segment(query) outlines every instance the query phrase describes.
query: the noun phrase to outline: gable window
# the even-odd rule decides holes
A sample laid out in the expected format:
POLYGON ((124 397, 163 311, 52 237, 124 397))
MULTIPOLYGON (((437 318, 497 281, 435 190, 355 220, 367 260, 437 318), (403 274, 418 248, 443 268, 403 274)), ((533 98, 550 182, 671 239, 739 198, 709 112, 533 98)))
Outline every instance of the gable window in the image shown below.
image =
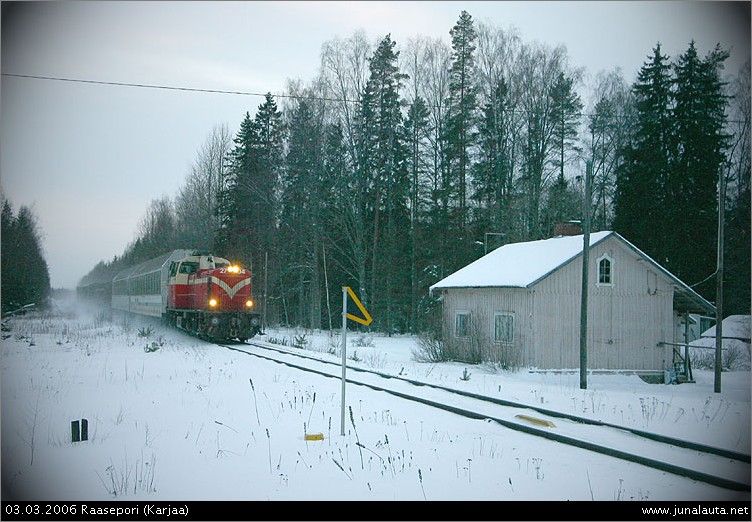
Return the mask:
POLYGON ((455 317, 455 337, 462 338, 469 337, 469 333, 470 313, 466 311, 457 311, 455 317))
POLYGON ((609 256, 605 255, 597 259, 598 274, 597 285, 600 286, 609 286, 613 285, 613 264, 612 260, 609 256))
POLYGON ((494 315, 494 341, 498 343, 511 344, 514 342, 514 314, 507 312, 496 312, 494 315))

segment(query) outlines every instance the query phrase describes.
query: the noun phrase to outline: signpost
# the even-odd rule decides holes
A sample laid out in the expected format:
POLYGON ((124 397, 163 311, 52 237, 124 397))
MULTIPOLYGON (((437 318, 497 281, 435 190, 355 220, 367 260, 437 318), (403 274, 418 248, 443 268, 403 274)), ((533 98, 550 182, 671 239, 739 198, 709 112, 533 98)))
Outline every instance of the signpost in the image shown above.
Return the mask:
POLYGON ((345 394, 346 372, 346 345, 347 319, 349 319, 366 326, 370 325, 373 319, 367 310, 350 287, 344 286, 342 288, 343 303, 342 308, 342 342, 341 353, 342 369, 341 392, 341 435, 345 436, 345 394), (363 317, 356 316, 347 312, 348 294, 363 315, 363 317))

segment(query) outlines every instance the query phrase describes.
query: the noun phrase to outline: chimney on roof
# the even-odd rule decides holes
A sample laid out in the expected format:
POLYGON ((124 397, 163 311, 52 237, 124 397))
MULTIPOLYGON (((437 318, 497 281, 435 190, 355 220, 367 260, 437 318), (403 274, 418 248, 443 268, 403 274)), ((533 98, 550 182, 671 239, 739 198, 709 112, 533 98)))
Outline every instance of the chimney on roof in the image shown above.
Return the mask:
POLYGON ((556 223, 554 227, 553 237, 568 236, 572 236, 581 235, 582 231, 581 222, 578 220, 571 220, 573 221, 562 222, 556 223))

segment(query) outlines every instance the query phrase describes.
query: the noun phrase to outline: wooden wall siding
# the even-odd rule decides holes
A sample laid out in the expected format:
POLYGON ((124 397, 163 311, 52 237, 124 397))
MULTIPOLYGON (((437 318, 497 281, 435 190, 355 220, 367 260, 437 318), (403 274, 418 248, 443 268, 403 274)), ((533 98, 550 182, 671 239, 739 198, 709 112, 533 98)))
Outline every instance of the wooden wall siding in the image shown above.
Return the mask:
POLYGON ((452 288, 443 293, 444 338, 463 346, 469 346, 469 341, 454 338, 455 313, 460 310, 469 311, 471 315, 471 328, 478 328, 482 340, 484 360, 496 362, 511 362, 521 365, 529 364, 525 347, 531 345, 530 337, 531 329, 529 318, 530 312, 528 290, 517 288, 452 288), (514 316, 514 341, 512 345, 493 342, 494 312, 512 312, 514 316))
MULTIPOLYGON (((659 341, 673 340, 673 286, 668 278, 660 274, 648 281, 650 265, 613 236, 591 249, 589 275, 588 338, 588 367, 615 369, 666 369, 671 361, 671 347, 656 347, 659 341), (597 261, 605 253, 612 258, 612 286, 597 286, 597 261)), ((538 366, 544 368, 579 368, 579 325, 581 262, 577 259, 534 286, 534 314, 539 338, 535 350, 538 366)))
MULTIPOLYGON (((674 340, 673 283, 660 273, 648 276, 650 265, 617 239, 610 237, 591 249, 589 273, 588 352, 588 367, 592 369, 665 369, 671 365, 671 347, 657 347, 659 341, 674 340), (597 260, 605 253, 611 257, 613 286, 597 286, 597 260)), ((515 349, 521 365, 542 368, 579 368, 579 328, 581 263, 578 258, 529 289, 484 288, 468 289, 448 289, 444 295, 444 323, 453 337, 455 311, 468 310, 486 326, 488 344, 492 344, 493 311, 512 311, 515 315, 515 349)), ((511 348, 497 345, 496 350, 507 350, 511 348)), ((488 359, 497 360, 492 349, 488 359)))

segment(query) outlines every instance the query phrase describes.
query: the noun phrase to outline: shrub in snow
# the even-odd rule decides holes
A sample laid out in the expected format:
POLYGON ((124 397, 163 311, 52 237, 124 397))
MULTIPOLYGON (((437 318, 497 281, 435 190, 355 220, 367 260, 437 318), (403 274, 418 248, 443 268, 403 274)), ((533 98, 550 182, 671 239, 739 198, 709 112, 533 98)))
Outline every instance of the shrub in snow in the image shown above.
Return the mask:
MULTIPOLYGON (((741 371, 749 371, 751 366, 750 361, 750 344, 736 339, 724 339, 722 351, 722 367, 724 370, 741 371)), ((693 368, 706 369, 712 370, 715 365, 715 339, 711 338, 702 338, 694 341, 690 345, 690 355, 693 368)))
POLYGON ((149 326, 145 327, 143 327, 138 329, 138 336, 141 337, 149 337, 153 332, 152 328, 149 326))
MULTIPOLYGON (((724 340, 724 347, 722 350, 722 369, 736 371, 749 371, 751 366, 750 361, 750 345, 742 342, 728 342, 728 340, 724 340)), ((713 370, 715 365, 715 351, 711 349, 691 348, 691 363, 694 368, 713 370)))
POLYGON ((163 347, 164 342, 160 339, 160 341, 153 341, 145 346, 144 351, 147 353, 151 353, 157 351, 162 345, 163 347))
POLYGON ((363 335, 362 335, 358 337, 353 341, 353 345, 357 347, 374 347, 373 341, 370 337, 363 335))
POLYGON ((438 336, 430 332, 424 332, 419 335, 417 348, 413 349, 412 355, 414 360, 418 362, 445 362, 451 360, 447 347, 440 335, 438 336))
POLYGON ((308 343, 307 337, 305 333, 302 334, 294 336, 294 340, 292 344, 293 347, 304 349, 305 347, 308 343))

